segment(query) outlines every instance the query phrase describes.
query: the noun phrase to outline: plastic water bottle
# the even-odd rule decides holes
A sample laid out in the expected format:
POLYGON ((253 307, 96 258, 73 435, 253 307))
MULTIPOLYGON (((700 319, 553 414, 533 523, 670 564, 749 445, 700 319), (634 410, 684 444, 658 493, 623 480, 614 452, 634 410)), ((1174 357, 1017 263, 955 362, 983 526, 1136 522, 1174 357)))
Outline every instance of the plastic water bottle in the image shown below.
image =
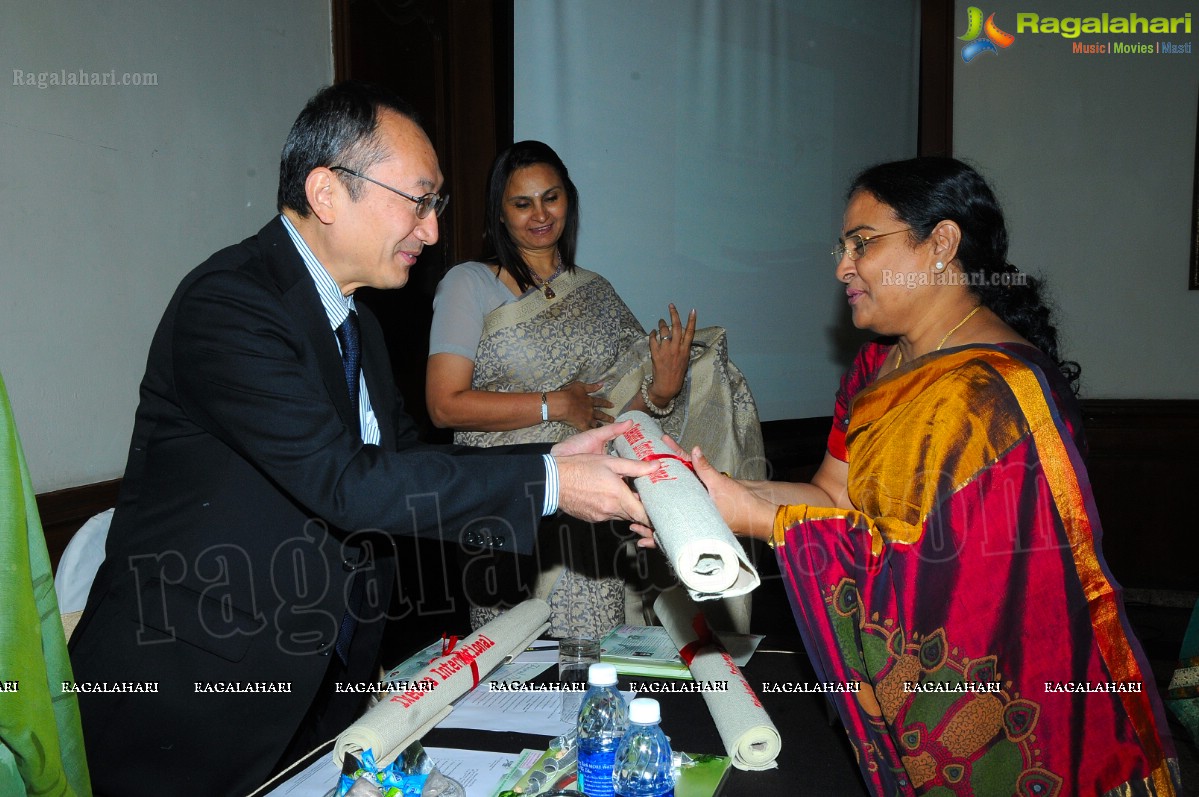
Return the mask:
POLYGON ((616 752, 613 774, 613 783, 616 797, 673 797, 675 781, 672 771, 672 753, 668 739, 660 728, 660 707, 658 701, 650 698, 637 698, 632 701, 629 708, 630 725, 616 752))
POLYGON ((588 688, 579 710, 577 726, 577 736, 579 789, 589 797, 613 797, 613 766, 617 748, 628 727, 628 706, 617 688, 617 675, 613 665, 601 662, 590 665, 588 672, 588 688))

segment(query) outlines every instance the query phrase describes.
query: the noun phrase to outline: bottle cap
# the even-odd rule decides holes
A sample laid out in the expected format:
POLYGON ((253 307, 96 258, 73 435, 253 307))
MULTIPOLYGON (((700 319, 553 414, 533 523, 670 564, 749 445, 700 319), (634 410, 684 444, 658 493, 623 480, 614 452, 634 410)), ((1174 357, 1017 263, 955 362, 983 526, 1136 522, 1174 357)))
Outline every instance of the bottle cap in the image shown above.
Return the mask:
POLYGON ((597 686, 611 686, 617 684, 617 674, 613 664, 600 662, 591 664, 588 670, 588 681, 590 685, 597 686))
POLYGON ((660 710, 660 705, 656 699, 648 698, 636 698, 629 704, 629 718, 630 722, 641 724, 659 723, 661 717, 660 710))

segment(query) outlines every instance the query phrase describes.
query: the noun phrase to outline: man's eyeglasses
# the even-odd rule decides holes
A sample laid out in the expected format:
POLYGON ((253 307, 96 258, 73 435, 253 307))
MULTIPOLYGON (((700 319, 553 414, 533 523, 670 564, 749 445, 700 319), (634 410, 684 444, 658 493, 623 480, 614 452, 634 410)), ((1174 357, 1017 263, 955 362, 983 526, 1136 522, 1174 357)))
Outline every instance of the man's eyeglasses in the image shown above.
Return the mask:
POLYGON ((350 175, 370 182, 416 203, 415 213, 418 218, 425 218, 432 212, 439 217, 445 209, 449 200, 449 196, 441 196, 432 192, 419 196, 414 196, 348 168, 340 166, 330 166, 331 170, 340 171, 350 175))
POLYGON ((848 255, 851 261, 855 261, 864 255, 867 245, 878 239, 891 235, 909 231, 911 227, 871 236, 863 236, 859 234, 850 235, 842 239, 838 239, 838 243, 831 253, 835 261, 839 263, 844 256, 848 255))

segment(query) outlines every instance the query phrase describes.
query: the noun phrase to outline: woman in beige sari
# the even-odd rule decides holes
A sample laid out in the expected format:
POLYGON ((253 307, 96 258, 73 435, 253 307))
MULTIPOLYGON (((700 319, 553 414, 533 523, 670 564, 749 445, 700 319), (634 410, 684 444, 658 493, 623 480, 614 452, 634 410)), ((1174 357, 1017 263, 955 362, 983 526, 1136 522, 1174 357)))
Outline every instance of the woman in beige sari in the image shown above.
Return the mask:
MULTIPOLYGON (((579 430, 611 422, 615 413, 636 408, 659 418, 667 429, 680 436, 694 386, 688 385, 688 366, 696 336, 694 309, 684 321, 673 305, 648 336, 606 278, 575 265, 579 215, 577 190, 557 153, 541 142, 516 143, 497 158, 488 183, 486 237, 493 254, 483 262, 465 262, 451 269, 437 289, 428 365, 427 402, 434 424, 454 429, 457 443, 479 446, 558 441, 579 430)), ((599 637, 626 619, 626 604, 644 584, 644 559, 639 566, 626 541, 631 538, 626 526, 594 528, 562 517, 547 519, 539 540, 536 563, 482 551, 465 560, 463 574, 475 627, 530 593, 546 598, 553 608, 551 634, 599 637)), ((713 358, 722 362, 727 399, 703 401, 752 419, 731 424, 753 428, 744 435, 757 443, 750 456, 761 455, 756 413, 743 379, 728 360, 721 336, 713 358)), ((634 608, 628 619, 640 620, 634 608)))

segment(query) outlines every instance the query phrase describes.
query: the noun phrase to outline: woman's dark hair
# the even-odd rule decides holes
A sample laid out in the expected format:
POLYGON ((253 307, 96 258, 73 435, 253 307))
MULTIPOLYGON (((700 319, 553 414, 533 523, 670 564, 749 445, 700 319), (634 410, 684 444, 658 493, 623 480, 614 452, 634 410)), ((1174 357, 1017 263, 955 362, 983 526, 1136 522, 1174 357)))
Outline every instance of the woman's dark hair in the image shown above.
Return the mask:
POLYGON ((1080 371, 1078 363, 1061 359, 1051 308, 1043 296, 1043 282, 1007 263, 1008 237, 1003 214, 991 188, 976 170, 956 159, 944 157, 923 157, 871 166, 855 178, 848 193, 850 197, 862 190, 893 209, 897 219, 911 228, 910 237, 916 243, 926 240, 941 221, 950 219, 962 229, 956 259, 969 282, 969 289, 984 305, 1056 363, 1076 393, 1080 371))
POLYGON ((528 140, 515 143, 499 154, 494 162, 487 185, 485 231, 486 259, 497 263, 512 276, 522 291, 534 285, 532 272, 507 230, 502 220, 504 196, 511 175, 519 169, 539 164, 545 164, 556 171, 565 189, 567 201, 567 213, 564 228, 558 242, 558 249, 565 270, 571 273, 575 268, 575 257, 579 225, 579 205, 577 188, 570 178, 567 168, 554 150, 543 142, 528 140))
MULTIPOLYGON (((314 168, 338 165, 361 173, 391 155, 378 137, 379 111, 390 110, 421 125, 414 108, 390 90, 364 82, 346 81, 324 88, 310 99, 293 124, 281 154, 276 208, 281 212, 287 207, 306 219, 310 211, 305 191, 305 180, 314 168)), ((338 175, 352 200, 357 200, 364 189, 363 182, 340 171, 338 175)))

